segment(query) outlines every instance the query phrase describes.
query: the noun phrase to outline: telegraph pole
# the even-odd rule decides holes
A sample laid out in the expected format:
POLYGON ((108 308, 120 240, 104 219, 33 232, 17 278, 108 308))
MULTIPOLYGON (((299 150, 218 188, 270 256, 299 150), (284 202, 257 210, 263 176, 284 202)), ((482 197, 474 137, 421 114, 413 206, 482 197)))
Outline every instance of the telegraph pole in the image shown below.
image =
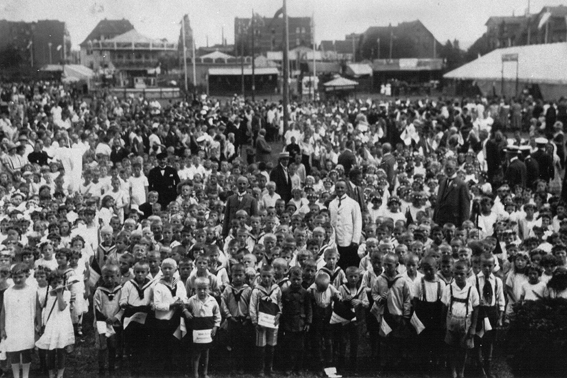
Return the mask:
POLYGON ((185 18, 185 14, 182 19, 182 32, 183 52, 184 72, 184 77, 185 91, 187 94, 188 90, 188 85, 187 64, 187 56, 186 37, 185 18))
POLYGON ((287 5, 287 0, 283 0, 283 10, 284 26, 284 30, 283 63, 283 113, 284 121, 283 125, 284 129, 284 132, 288 130, 288 118, 289 86, 289 59, 288 55, 289 49, 288 28, 287 5))
POLYGON ((254 15, 254 11, 252 8, 251 29, 251 46, 252 68, 252 87, 251 85, 252 93, 252 101, 255 101, 255 24, 254 15))

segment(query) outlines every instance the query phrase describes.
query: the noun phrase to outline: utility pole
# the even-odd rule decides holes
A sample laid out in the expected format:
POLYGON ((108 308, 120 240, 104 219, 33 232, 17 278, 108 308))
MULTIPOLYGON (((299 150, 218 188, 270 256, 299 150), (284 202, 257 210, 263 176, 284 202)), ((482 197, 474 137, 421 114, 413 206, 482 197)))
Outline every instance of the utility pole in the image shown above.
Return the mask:
POLYGON ((288 130, 288 107, 289 97, 289 84, 288 80, 289 76, 289 59, 288 54, 289 46, 288 29, 287 6, 287 0, 283 0, 283 9, 284 27, 284 31, 283 62, 283 111, 284 123, 283 121, 284 132, 288 130))
POLYGON ((255 101, 255 26, 254 11, 252 8, 251 29, 251 46, 252 68, 252 101, 255 101))
MULTIPOLYGON (((182 32, 183 52, 184 72, 184 76, 185 92, 187 93, 188 89, 188 85, 187 64, 187 56, 186 37, 185 18, 185 14, 182 19, 182 32)), ((194 56, 193 59, 194 61, 194 56)))
POLYGON ((391 31, 390 36, 390 46, 389 55, 389 59, 392 60, 392 56, 393 42, 393 31, 391 31))
MULTIPOLYGON (((194 94, 195 96, 197 91, 196 72, 196 49, 195 40, 193 36, 192 37, 192 62, 193 74, 194 90, 194 94)), ((208 82, 208 77, 207 79, 207 84, 208 82)), ((208 90, 207 93, 208 95, 208 90)))
POLYGON ((314 13, 312 15, 312 29, 313 51, 313 73, 311 89, 313 90, 313 101, 316 101, 316 94, 317 78, 316 71, 317 73, 316 66, 316 49, 315 34, 314 13))
POLYGON ((244 99, 245 95, 245 90, 244 69, 244 48, 245 42, 244 31, 244 27, 243 22, 241 22, 240 29, 240 34, 241 54, 241 90, 242 96, 244 99))
POLYGON ((51 52, 52 43, 50 42, 48 42, 49 54, 49 63, 52 64, 52 50, 51 52))

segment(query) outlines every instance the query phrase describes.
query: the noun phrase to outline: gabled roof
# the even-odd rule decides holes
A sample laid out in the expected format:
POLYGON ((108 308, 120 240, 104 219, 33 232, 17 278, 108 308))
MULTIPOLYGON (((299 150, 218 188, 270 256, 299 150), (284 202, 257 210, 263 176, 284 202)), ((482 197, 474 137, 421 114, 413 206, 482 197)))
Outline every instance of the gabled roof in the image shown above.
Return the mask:
POLYGON ((351 63, 347 64, 347 72, 349 75, 357 77, 362 76, 369 75, 373 75, 373 71, 371 66, 369 64, 361 63, 351 63))
POLYGON ((324 51, 334 51, 334 41, 330 40, 322 40, 320 44, 320 49, 324 51))
POLYGON ((119 20, 109 20, 105 19, 100 21, 94 29, 90 33, 87 37, 79 46, 84 46, 89 41, 97 40, 101 40, 102 35, 106 39, 111 39, 117 36, 125 33, 135 28, 129 21, 125 19, 119 20))
POLYGON ((219 51, 215 51, 200 57, 198 58, 203 59, 214 59, 212 60, 219 59, 231 59, 236 57, 224 53, 219 51))
POLYGON ((553 17, 563 17, 567 16, 567 7, 562 5, 558 5, 560 6, 547 6, 543 7, 540 13, 551 13, 552 18, 553 17))
POLYGON ((495 50, 444 75, 444 78, 472 80, 493 80, 498 83, 503 78, 507 80, 516 80, 516 69, 518 69, 517 77, 520 82, 555 84, 567 84, 567 72, 562 64, 557 63, 567 61, 567 42, 558 43, 510 47, 495 50), (518 65, 514 62, 506 62, 503 66, 501 57, 505 54, 518 54, 518 65))
POLYGON ((503 22, 507 24, 511 24, 515 23, 518 24, 522 23, 526 20, 526 16, 516 16, 518 17, 512 16, 494 16, 489 18, 485 24, 486 25, 490 23, 492 23, 499 24, 503 22))
POLYGON ((107 42, 111 42, 140 43, 144 43, 159 42, 141 34, 137 30, 133 29, 125 33, 119 35, 111 39, 107 40, 107 42))

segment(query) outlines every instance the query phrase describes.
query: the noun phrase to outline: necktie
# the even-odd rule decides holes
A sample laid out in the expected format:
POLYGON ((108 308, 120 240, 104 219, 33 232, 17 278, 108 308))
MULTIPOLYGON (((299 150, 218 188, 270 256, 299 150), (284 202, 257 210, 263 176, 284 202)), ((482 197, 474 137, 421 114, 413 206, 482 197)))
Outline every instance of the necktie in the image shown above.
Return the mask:
POLYGON ((483 290, 483 297, 486 305, 490 306, 492 304, 493 290, 492 286, 489 279, 485 276, 485 282, 483 290))
POLYGON ((338 199, 339 201, 338 208, 340 208, 341 207, 342 199, 340 196, 338 199))

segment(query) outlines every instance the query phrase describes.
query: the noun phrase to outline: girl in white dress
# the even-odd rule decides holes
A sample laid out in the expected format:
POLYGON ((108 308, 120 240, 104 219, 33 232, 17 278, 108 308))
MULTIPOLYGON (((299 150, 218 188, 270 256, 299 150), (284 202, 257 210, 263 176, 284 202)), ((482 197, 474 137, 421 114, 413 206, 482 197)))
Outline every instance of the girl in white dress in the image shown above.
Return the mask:
POLYGON ((70 308, 71 293, 64 285, 64 275, 54 270, 50 275, 48 279, 50 287, 50 291, 42 315, 43 332, 40 338, 35 344, 39 349, 47 350, 47 364, 50 378, 62 378, 64 373, 65 367, 66 353, 65 348, 72 346, 75 342, 73 327, 71 319, 70 308))
POLYGON ((76 327, 76 332, 78 336, 83 336, 82 327, 83 317, 84 313, 88 312, 89 301, 88 300, 89 293, 88 292, 88 286, 85 284, 88 277, 88 264, 82 255, 81 251, 73 251, 70 260, 70 267, 74 270, 76 282, 71 286, 71 290, 75 293, 75 302, 73 307, 71 310, 71 314, 73 323, 76 327))
POLYGON ((14 285, 7 289, 4 295, 3 306, 0 316, 0 334, 6 346, 6 351, 11 364, 14 378, 28 378, 31 364, 31 353, 35 343, 35 335, 41 320, 38 318, 40 311, 36 287, 26 284, 26 271, 28 268, 26 264, 18 263, 12 268, 11 273, 14 285))

